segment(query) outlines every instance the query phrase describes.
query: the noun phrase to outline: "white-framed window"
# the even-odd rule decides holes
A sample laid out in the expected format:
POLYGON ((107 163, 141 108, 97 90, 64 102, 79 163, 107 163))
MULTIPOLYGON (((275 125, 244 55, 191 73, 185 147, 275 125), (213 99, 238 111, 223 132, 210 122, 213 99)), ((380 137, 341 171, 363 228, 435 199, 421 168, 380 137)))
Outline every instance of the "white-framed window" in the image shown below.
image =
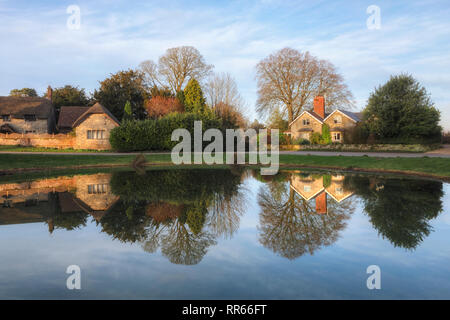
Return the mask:
POLYGON ((3 122, 11 122, 11 116, 8 114, 4 115, 2 115, 2 118, 3 122))
POLYGON ((105 184, 94 184, 92 185, 88 185, 88 194, 103 194, 107 192, 107 185, 105 184))
POLYGON ((303 119, 303 125, 305 126, 309 126, 310 125, 310 121, 307 117, 306 119, 303 119))
POLYGON ((334 117, 334 123, 337 124, 342 123, 342 117, 339 115, 338 115, 334 117))
POLYGON ((342 133, 336 132, 334 133, 333 134, 333 140, 336 141, 341 141, 341 134, 342 133))
POLYGON ((307 192, 311 192, 311 186, 309 185, 304 185, 304 191, 307 192))
POLYGON ((93 139, 100 140, 105 139, 105 130, 87 130, 87 139, 93 139))

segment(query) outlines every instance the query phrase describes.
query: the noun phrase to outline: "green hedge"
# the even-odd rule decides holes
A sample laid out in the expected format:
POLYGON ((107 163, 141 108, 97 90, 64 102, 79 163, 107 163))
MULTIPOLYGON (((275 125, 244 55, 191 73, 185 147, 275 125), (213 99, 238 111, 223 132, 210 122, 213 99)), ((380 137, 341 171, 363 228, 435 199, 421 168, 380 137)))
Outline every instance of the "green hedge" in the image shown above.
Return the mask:
POLYGON ((181 128, 187 129, 191 134, 193 140, 194 125, 194 121, 202 121, 202 126, 203 132, 210 128, 216 128, 223 131, 221 120, 216 118, 212 115, 203 115, 191 113, 175 113, 156 120, 151 119, 139 121, 131 121, 123 123, 120 127, 115 128, 111 131, 110 138, 110 142, 113 149, 120 152, 143 151, 167 151, 172 149, 179 141, 171 141, 172 132, 176 129, 181 128))

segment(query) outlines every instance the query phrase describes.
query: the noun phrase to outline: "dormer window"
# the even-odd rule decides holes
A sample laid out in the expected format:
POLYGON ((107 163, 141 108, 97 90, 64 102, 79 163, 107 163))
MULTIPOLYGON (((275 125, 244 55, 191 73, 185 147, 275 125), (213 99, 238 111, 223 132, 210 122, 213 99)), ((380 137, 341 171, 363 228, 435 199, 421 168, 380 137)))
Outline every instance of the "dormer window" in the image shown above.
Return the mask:
POLYGON ((11 116, 9 115, 2 115, 2 118, 3 122, 11 122, 11 116))
POLYGON ((308 119, 303 119, 303 125, 306 126, 310 125, 310 120, 308 119))
POLYGON ((24 116, 24 120, 28 122, 35 121, 36 121, 36 115, 32 114, 25 114, 24 116))
POLYGON ((334 123, 337 124, 342 123, 342 117, 338 115, 339 116, 334 117, 334 123))

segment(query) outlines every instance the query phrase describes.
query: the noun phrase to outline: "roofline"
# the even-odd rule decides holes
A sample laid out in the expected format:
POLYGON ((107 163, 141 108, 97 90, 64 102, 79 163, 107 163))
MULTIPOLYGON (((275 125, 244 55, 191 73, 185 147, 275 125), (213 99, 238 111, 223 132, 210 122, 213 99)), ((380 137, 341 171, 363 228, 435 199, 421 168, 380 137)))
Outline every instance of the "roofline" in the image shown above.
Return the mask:
POLYGON ((298 189, 291 184, 290 187, 305 200, 308 201, 315 198, 315 197, 321 193, 326 189, 323 187, 318 191, 309 197, 308 198, 303 195, 298 189))
POLYGON ((325 192, 329 195, 338 203, 339 203, 353 195, 355 193, 351 193, 347 195, 340 200, 339 200, 336 198, 335 197, 331 192, 326 189, 325 188, 325 192))
POLYGON ((316 120, 322 124, 324 123, 324 122, 318 119, 313 114, 307 110, 304 111, 290 123, 289 124, 288 126, 291 126, 292 124, 293 123, 299 119, 304 113, 308 113, 309 114, 316 120))
POLYGON ((72 126, 72 128, 75 128, 79 126, 80 125, 92 115, 97 114, 103 115, 107 116, 110 120, 117 124, 117 126, 120 126, 120 123, 114 119, 106 113, 89 113, 85 115, 85 114, 87 111, 80 116, 80 117, 75 120, 72 126), (84 116, 86 116, 85 119, 84 119, 78 123, 77 122, 84 116), (76 122, 76 126, 75 124, 76 122))
POLYGON ((345 114, 345 113, 338 109, 336 109, 328 115, 324 120, 325 121, 333 114, 336 112, 340 112, 341 114, 345 116, 349 119, 355 122, 355 123, 359 122, 349 116, 345 114))

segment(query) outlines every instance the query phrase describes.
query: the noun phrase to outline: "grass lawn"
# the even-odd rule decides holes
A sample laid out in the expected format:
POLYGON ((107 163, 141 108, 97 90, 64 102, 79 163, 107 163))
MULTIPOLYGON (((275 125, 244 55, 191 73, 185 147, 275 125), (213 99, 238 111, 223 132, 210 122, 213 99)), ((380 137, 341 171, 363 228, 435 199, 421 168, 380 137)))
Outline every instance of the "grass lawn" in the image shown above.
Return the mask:
MULTIPOLYGON (((328 156, 300 155, 280 154, 280 166, 327 168, 332 168, 349 170, 354 169, 362 169, 397 172, 415 173, 444 178, 450 178, 450 158, 379 158, 363 156, 352 157, 342 156, 328 156)), ((33 168, 37 169, 52 170, 66 168, 71 168, 95 166, 128 166, 134 159, 135 155, 74 155, 10 154, 0 154, 0 171, 9 171, 10 174, 15 169, 29 169, 33 168)), ((145 157, 149 164, 171 165, 171 158, 170 154, 147 154, 145 157)))

